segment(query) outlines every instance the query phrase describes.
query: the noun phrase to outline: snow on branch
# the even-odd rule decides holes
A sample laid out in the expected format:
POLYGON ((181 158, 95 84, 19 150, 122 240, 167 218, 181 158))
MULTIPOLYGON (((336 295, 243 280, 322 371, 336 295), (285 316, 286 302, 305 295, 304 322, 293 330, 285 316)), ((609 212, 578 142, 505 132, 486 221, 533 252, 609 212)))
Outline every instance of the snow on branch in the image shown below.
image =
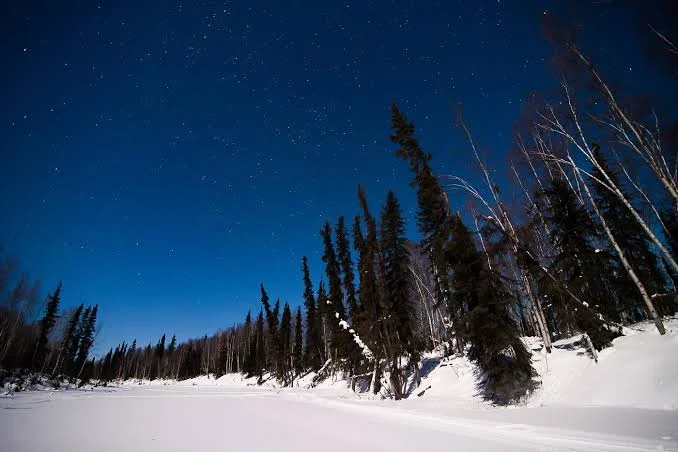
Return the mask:
MULTIPOLYGON (((354 342, 360 347, 362 355, 369 361, 371 362, 375 361, 375 356, 366 344, 362 340, 354 329, 344 320, 340 318, 340 314, 337 312, 335 312, 335 316, 338 320, 340 326, 350 334, 351 334, 354 342)), ((329 299, 325 301, 329 305, 333 304, 329 299)))

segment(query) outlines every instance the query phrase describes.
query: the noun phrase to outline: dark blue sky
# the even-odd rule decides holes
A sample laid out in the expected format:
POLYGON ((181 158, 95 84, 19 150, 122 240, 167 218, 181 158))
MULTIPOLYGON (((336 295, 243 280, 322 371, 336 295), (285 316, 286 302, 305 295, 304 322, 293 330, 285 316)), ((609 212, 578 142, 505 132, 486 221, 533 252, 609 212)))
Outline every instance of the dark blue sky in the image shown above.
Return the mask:
POLYGON ((258 282, 263 281, 271 295, 298 305, 302 292, 300 259, 308 254, 316 283, 321 271, 319 228, 324 220, 357 213, 356 185, 365 184, 373 211, 378 212, 387 189, 394 188, 410 219, 416 202, 406 165, 394 159, 389 137, 389 105, 396 100, 416 124, 439 172, 468 175, 472 161, 459 133, 452 125, 456 102, 461 102, 475 133, 498 165, 511 145, 510 131, 529 92, 549 86, 549 47, 541 35, 539 19, 550 2, 487 1, 383 2, 379 1, 201 2, 15 2, 3 8, 0 128, 2 163, 0 170, 0 243, 49 289, 62 279, 64 304, 99 303, 102 327, 98 350, 136 337, 140 345, 175 332, 180 339, 203 335, 242 320, 248 308, 259 308, 258 282))

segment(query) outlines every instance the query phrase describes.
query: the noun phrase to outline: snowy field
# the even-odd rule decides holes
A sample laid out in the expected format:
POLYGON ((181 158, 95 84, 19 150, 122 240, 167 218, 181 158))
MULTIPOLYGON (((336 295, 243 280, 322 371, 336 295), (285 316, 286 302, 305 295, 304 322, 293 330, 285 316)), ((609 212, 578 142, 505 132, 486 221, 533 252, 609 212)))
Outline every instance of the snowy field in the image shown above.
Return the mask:
POLYGON ((667 323, 670 332, 662 338, 646 324, 636 326, 601 354, 597 365, 570 341, 560 341, 552 354, 534 353, 534 362, 544 384, 523 406, 506 408, 492 407, 474 397, 473 367, 462 357, 436 364, 410 399, 399 402, 362 397, 348 390, 344 382, 327 382, 316 389, 260 387, 233 374, 216 380, 205 377, 182 382, 126 383, 117 387, 59 391, 31 391, 0 397, 0 452, 29 451, 213 451, 228 450, 267 451, 396 451, 438 450, 481 451, 570 450, 593 451, 678 451, 678 321, 667 323))
POLYGON ((173 385, 165 387, 122 388, 106 391, 31 392, 3 400, 0 421, 0 451, 178 451, 201 450, 296 451, 353 451, 478 450, 482 451, 559 450, 612 451, 678 450, 678 416, 677 412, 636 409, 555 407, 479 410, 457 410, 455 415, 440 414, 434 409, 423 412, 418 404, 334 399, 291 391, 277 392, 263 389, 173 385))

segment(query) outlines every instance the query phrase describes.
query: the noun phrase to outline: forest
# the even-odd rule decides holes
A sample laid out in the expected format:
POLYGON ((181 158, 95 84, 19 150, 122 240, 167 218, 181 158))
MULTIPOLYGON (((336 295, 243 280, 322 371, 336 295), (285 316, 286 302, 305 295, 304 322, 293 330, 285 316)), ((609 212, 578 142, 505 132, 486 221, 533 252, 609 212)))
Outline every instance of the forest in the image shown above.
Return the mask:
MULTIPOLYGON (((649 107, 640 85, 631 92, 623 91, 578 44, 575 32, 554 24, 547 26, 559 71, 559 92, 547 98, 535 95, 529 99, 513 133, 515 145, 508 156, 511 179, 497 176, 460 108, 456 118, 457 129, 467 142, 466 153, 474 159, 476 177, 471 180, 454 174, 437 174, 434 159, 406 112, 394 103, 390 109, 392 157, 406 162, 417 201, 416 225, 420 238, 416 241, 406 238, 404 215, 395 193, 388 191, 383 206, 370 206, 364 188, 356 187, 355 211, 320 225, 316 240, 325 267, 322 275, 311 275, 306 256, 299 263, 299 283, 303 304, 297 308, 267 292, 263 277, 259 309, 245 313, 241 322, 209 336, 178 342, 175 336, 164 335, 153 345, 126 340, 100 357, 89 356, 96 336, 98 306, 81 306, 68 310, 61 309, 61 283, 42 302, 39 284, 19 274, 17 262, 7 257, 0 262, 0 368, 19 369, 78 382, 136 379, 184 379, 210 374, 241 373, 262 383, 271 378, 286 386, 313 372, 313 382, 343 377, 353 389, 395 399, 408 397, 408 375, 418 384, 421 358, 426 352, 465 355, 477 366, 477 385, 484 399, 494 404, 509 404, 525 399, 538 384, 524 336, 539 336, 547 353, 555 340, 579 334, 592 359, 624 331, 621 326, 648 319, 664 334, 663 318, 675 315, 678 305, 675 286, 678 275, 678 124, 675 111, 649 107), (468 202, 451 205, 449 193, 461 194, 468 202)), ((678 43, 652 25, 644 31, 657 55, 656 70, 667 73, 674 84, 678 75, 678 43)))

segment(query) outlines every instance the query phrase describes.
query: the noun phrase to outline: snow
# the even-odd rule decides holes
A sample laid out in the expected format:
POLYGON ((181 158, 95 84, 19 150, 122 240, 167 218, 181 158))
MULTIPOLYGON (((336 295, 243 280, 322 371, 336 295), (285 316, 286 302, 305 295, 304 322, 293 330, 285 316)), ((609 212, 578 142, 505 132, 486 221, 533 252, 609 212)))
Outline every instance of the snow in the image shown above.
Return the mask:
POLYGON ((626 329, 627 336, 616 339, 613 347, 600 352, 598 365, 578 346, 578 337, 555 342, 553 353, 546 355, 539 338, 527 338, 542 385, 522 405, 503 408, 490 406, 475 396, 474 366, 464 357, 442 359, 432 354, 423 358, 421 384, 406 401, 397 402, 351 391, 344 380, 329 379, 308 390, 313 374, 296 381, 293 388, 281 388, 270 379, 262 386, 239 375, 226 375, 218 379, 206 376, 184 381, 126 382, 118 386, 77 390, 34 390, 0 397, 0 451, 161 451, 210 450, 376 451, 449 450, 490 451, 568 450, 589 451, 649 451, 678 449, 678 320, 667 321, 667 335, 661 337, 649 322, 626 329))
POLYGON ((483 451, 568 450, 596 451, 653 450, 678 450, 677 434, 678 416, 674 411, 619 410, 615 408, 584 409, 575 407, 554 409, 526 408, 510 410, 459 410, 451 416, 437 412, 434 406, 418 407, 414 404, 383 401, 329 398, 316 395, 307 390, 273 391, 267 388, 227 386, 145 385, 140 387, 102 388, 92 391, 34 391, 2 399, 0 422, 0 449, 8 451, 125 451, 246 450, 343 451, 380 450, 401 451, 424 450, 475 450, 483 451))
POLYGON ((582 349, 573 349, 574 339, 555 342, 551 356, 541 353, 534 355, 534 362, 543 379, 542 387, 530 402, 544 404, 562 404, 584 406, 617 406, 678 411, 678 319, 666 322, 667 335, 661 337, 652 322, 644 322, 623 330, 625 335, 614 340, 614 346, 599 352, 597 364, 587 357, 582 349))

